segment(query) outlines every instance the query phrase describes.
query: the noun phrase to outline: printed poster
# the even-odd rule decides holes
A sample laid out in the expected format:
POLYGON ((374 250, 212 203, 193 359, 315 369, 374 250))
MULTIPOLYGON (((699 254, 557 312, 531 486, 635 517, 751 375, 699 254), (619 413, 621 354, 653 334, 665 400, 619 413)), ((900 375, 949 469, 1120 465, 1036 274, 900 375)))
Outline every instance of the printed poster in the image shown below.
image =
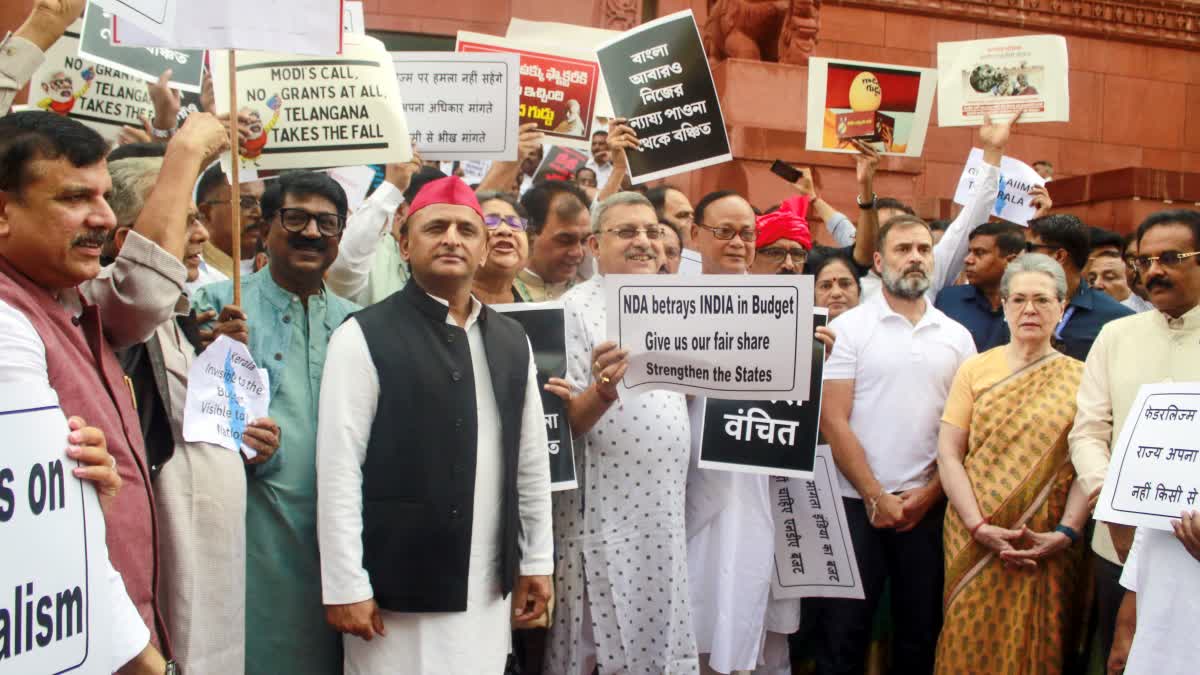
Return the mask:
POLYGON ((154 112, 145 80, 83 58, 78 55, 82 20, 78 20, 46 51, 44 64, 34 73, 29 86, 29 104, 32 109, 42 109, 73 118, 95 130, 108 141, 115 142, 122 125, 142 129, 141 115, 152 119, 154 112))
POLYGON ((0 675, 22 675, 67 672, 94 675, 110 673, 112 636, 104 519, 94 486, 76 478, 71 471, 80 465, 65 454, 70 427, 53 391, 31 395, 27 388, 8 385, 0 388, 0 436, 6 440, 0 463, 0 551, 0 589, 0 675))
POLYGON ((659 389, 739 401, 784 400, 803 402, 809 399, 813 334, 813 277, 777 275, 684 276, 680 275, 605 275, 608 339, 629 350, 629 367, 617 386, 619 395, 659 389))
POLYGON ((817 450, 812 477, 807 479, 776 476, 770 479, 772 507, 775 523, 775 561, 771 595, 778 599, 813 597, 864 599, 864 592, 838 482, 835 478, 835 465, 829 445, 821 445, 817 450))
MULTIPOLYGON (((1024 226, 1035 216, 1037 209, 1032 203, 1033 197, 1031 192, 1034 187, 1043 187, 1046 182, 1033 168, 1015 159, 1005 156, 1001 159, 999 187, 999 191, 991 212, 993 216, 1024 226)), ((983 152, 980 148, 973 148, 959 181, 954 198, 954 202, 961 205, 967 205, 975 179, 984 166, 983 152)))
POLYGON ((578 170, 585 167, 589 159, 589 155, 577 149, 559 146, 552 146, 545 151, 541 162, 535 172, 533 180, 534 184, 548 180, 571 181, 578 170))
POLYGON ((90 3, 85 10, 79 48, 79 57, 111 67, 128 74, 155 83, 166 69, 172 70, 171 84, 175 89, 200 94, 204 65, 204 52, 196 50, 178 50, 163 48, 124 47, 111 45, 112 17, 98 9, 96 5, 90 3))
POLYGON ((249 459, 257 455, 256 451, 242 443, 242 435, 253 420, 269 417, 270 390, 267 370, 256 365, 245 344, 222 335, 194 360, 189 370, 182 434, 185 441, 210 443, 241 453, 249 459))
MULTIPOLYGON (((341 54, 343 34, 343 0, 256 0, 249 2, 238 0, 189 0, 177 4, 174 13, 175 30, 159 34, 145 30, 132 22, 120 11, 114 22, 114 43, 131 46, 216 50, 256 50, 289 54, 332 56, 341 54)), ((111 5, 125 0, 107 0, 111 5)))
POLYGON ((459 30, 456 52, 512 53, 520 56, 520 100, 518 106, 519 124, 538 123, 538 130, 545 133, 549 142, 573 147, 590 148, 590 144, 598 85, 599 68, 594 58, 586 53, 567 50, 540 51, 528 49, 521 43, 499 37, 459 30))
POLYGON ((703 45, 691 11, 686 10, 643 24, 600 46, 597 54, 616 116, 628 118, 628 124, 638 135, 639 149, 628 154, 632 183, 638 184, 729 161, 732 157, 723 117, 703 45))
POLYGON ((520 80, 518 55, 504 53, 404 52, 391 53, 412 144, 425 160, 460 160, 464 159, 512 161, 517 157, 519 96, 520 80))
MULTIPOLYGON (((242 144, 241 157, 243 170, 312 169, 406 162, 411 158, 410 141, 391 56, 379 41, 366 35, 346 34, 343 55, 316 60, 295 55, 240 51, 237 55, 238 110, 251 116, 250 139, 242 144)), ((216 107, 221 113, 229 111, 228 51, 210 51, 216 107)))
POLYGON ((1130 409, 1117 442, 1113 444, 1109 467, 1094 517, 1099 521, 1171 531, 1170 521, 1179 518, 1182 511, 1200 509, 1200 423, 1196 416, 1200 408, 1200 383, 1164 383, 1142 385, 1130 409))
POLYGON ((558 396, 544 390, 545 383, 552 377, 565 378, 566 366, 565 321, 562 302, 543 302, 539 303, 515 303, 492 305, 493 310, 505 314, 521 323, 530 341, 538 374, 537 380, 542 400, 546 426, 551 475, 551 491, 577 489, 573 448, 573 435, 567 418, 565 402, 558 396))
MULTIPOLYGON (((823 342, 813 340, 808 400, 804 403, 784 400, 733 401, 707 397, 701 425, 702 429, 698 464, 700 468, 811 479, 818 441, 823 369, 825 350, 823 342)), ((823 308, 813 308, 813 327, 826 325, 828 311, 823 308)))
POLYGON ((1027 35, 1004 38, 938 43, 938 126, 980 126, 985 115, 1008 120, 1022 111, 1021 122, 1069 121, 1068 56, 1066 39, 1058 35, 1027 35))
POLYGON ((847 138, 851 126, 860 123, 871 127, 875 133, 868 142, 883 154, 917 157, 922 153, 936 87, 936 73, 934 69, 813 57, 809 62, 806 150, 851 153, 858 152, 847 138))

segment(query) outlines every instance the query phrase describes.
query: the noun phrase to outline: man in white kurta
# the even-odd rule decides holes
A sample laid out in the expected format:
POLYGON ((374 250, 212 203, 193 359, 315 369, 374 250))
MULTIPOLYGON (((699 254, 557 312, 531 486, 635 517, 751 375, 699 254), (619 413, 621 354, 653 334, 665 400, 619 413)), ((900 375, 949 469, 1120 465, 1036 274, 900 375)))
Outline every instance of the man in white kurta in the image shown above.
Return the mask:
MULTIPOLYGON (((409 410, 377 410, 381 394, 381 379, 359 319, 351 318, 334 333, 329 346, 320 404, 317 460, 318 482, 318 531, 321 553, 323 594, 327 609, 370 601, 373 609, 363 632, 334 624, 345 633, 345 668, 347 673, 416 673, 434 675, 502 672, 510 646, 512 618, 522 611, 503 592, 498 572, 502 546, 501 505, 505 496, 501 432, 512 420, 501 420, 480 323, 481 313, 490 311, 468 294, 469 314, 457 318, 451 309, 444 322, 467 333, 477 418, 473 498, 465 611, 442 612, 390 611, 375 608, 372 578, 364 567, 364 465, 375 415, 413 415, 409 410)), ((521 578, 550 575, 553 570, 550 513, 549 466, 543 413, 531 351, 521 417, 516 481, 521 578)), ((470 241, 464 247, 452 234, 443 234, 445 251, 460 250, 464 262, 474 260, 470 241)), ((416 214, 424 205, 420 194, 413 204, 412 228, 421 229, 430 219, 416 214)), ((414 256, 412 285, 429 278, 430 271, 414 256)), ((420 294, 450 308, 450 302, 421 288, 408 287, 401 294, 420 294)), ((438 550, 412 551, 412 556, 438 555, 438 550)), ((447 420, 464 411, 445 410, 447 420)), ((524 590, 518 581, 518 601, 524 590)), ((405 349, 402 337, 395 348, 405 349)), ((396 296, 384 302, 404 301, 396 296)), ((454 381, 462 379, 456 369, 454 381)))

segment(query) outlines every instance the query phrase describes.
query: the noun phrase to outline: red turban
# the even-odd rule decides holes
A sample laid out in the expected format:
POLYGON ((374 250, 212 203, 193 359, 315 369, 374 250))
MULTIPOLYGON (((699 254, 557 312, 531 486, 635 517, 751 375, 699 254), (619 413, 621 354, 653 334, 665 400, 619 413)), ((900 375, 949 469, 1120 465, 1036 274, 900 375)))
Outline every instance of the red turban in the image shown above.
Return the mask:
POLYGON ((424 207, 436 204, 447 204, 465 206, 470 208, 483 218, 482 210, 473 190, 463 181, 454 175, 427 182, 415 196, 410 204, 409 217, 424 207))
POLYGON ((760 249, 768 246, 781 239, 787 239, 800 243, 807 251, 812 249, 812 240, 807 218, 810 202, 806 196, 798 196, 786 199, 778 210, 755 218, 757 231, 756 248, 760 249))

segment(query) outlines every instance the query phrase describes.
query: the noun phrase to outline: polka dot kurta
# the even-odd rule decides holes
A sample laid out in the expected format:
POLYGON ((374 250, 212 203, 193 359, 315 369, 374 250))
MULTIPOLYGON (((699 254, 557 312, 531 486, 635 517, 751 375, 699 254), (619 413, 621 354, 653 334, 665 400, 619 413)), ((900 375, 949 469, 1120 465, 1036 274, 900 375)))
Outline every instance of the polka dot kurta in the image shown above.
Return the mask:
MULTIPOLYGON (((553 494, 556 559, 556 610, 547 648, 545 672, 555 675, 576 675, 586 671, 592 647, 585 638, 590 632, 599 673, 698 673, 698 663, 688 601, 687 554, 684 522, 685 490, 689 460, 689 423, 684 395, 653 390, 636 396, 625 395, 585 434, 575 439, 576 472, 580 488, 553 494)), ((603 280, 599 275, 564 295, 568 379, 582 390, 592 383, 591 356, 594 347, 605 341, 605 314, 603 280)))

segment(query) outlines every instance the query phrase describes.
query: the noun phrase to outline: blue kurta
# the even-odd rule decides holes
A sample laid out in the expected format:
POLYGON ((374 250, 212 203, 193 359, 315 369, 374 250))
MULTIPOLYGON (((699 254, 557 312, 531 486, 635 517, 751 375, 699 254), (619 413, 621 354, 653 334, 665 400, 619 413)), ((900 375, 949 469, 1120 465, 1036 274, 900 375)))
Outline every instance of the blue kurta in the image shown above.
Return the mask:
MULTIPOLYGON (((299 298, 275 284, 268 267, 243 279, 242 307, 248 318, 251 356, 269 374, 271 394, 269 412, 281 430, 281 446, 275 455, 263 465, 250 468, 247 493, 246 673, 270 672, 323 675, 342 672, 341 637, 325 623, 316 528, 316 477, 315 458, 318 401, 327 345, 331 334, 357 306, 327 291, 309 298, 307 312, 299 298)), ((232 282, 222 282, 199 289, 193 301, 196 311, 217 310, 232 302, 232 282)))

